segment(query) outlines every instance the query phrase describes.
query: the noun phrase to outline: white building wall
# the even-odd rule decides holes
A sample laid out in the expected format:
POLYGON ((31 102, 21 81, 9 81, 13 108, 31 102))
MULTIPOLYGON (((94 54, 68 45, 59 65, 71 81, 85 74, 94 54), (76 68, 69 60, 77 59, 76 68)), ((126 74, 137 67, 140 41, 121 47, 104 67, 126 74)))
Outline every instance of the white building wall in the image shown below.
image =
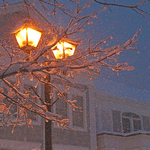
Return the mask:
POLYGON ((12 150, 10 149, 15 150, 13 149, 18 150, 42 150, 42 143, 34 142, 20 141, 12 140, 0 139, 0 149, 8 149, 12 150))
POLYGON ((95 110, 96 102, 94 96, 95 98, 95 91, 94 87, 90 88, 92 87, 89 87, 89 100, 90 114, 90 131, 91 145, 91 150, 96 150, 97 148, 97 144, 96 129, 96 116, 95 112, 96 108, 95 110))
POLYGON ((133 135, 129 134, 128 135, 124 135, 120 136, 122 135, 105 134, 98 135, 98 149, 96 150, 149 150, 150 148, 150 134, 140 133, 138 133, 133 135))
MULTIPOLYGON (((111 92, 116 90, 115 89, 115 85, 111 84, 113 86, 113 90, 111 91, 111 86, 109 85, 105 85, 101 84, 101 89, 103 89, 101 92, 99 88, 95 97, 96 99, 96 109, 97 115, 96 113, 97 127, 97 142, 98 150, 131 150, 129 149, 136 150, 149 150, 150 148, 150 131, 145 129, 143 126, 144 122, 143 120, 143 116, 149 118, 149 122, 148 125, 150 122, 150 99, 149 101, 147 97, 150 93, 149 92, 145 92, 147 96, 146 97, 143 94, 143 100, 142 98, 142 94, 139 90, 133 89, 129 92, 131 96, 133 94, 133 96, 129 97, 127 90, 124 91, 125 93, 123 94, 118 94, 117 96, 117 92, 111 92), (123 133, 122 114, 125 112, 130 112, 135 114, 139 116, 141 121, 141 128, 138 132, 133 130, 129 133, 123 133), (121 132, 117 131, 114 131, 113 124, 113 119, 112 112, 117 110, 120 114, 121 132), (134 95, 135 94, 138 94, 138 96, 134 96, 134 95), (136 93, 132 93, 133 91, 136 93), (105 88, 107 87, 108 89, 105 88), (125 94, 126 93, 127 97, 125 94)), ((123 92, 123 87, 119 89, 120 90, 123 92)), ((118 89, 119 88, 116 88, 117 91, 118 89)))
POLYGON ((97 100, 97 104, 96 102, 97 107, 96 108, 98 113, 97 116, 97 123, 98 121, 97 130, 98 132, 96 133, 100 133, 104 131, 108 131, 113 132, 113 131, 112 124, 113 126, 112 117, 112 110, 116 110, 122 112, 131 112, 136 114, 142 117, 142 115, 146 116, 150 116, 150 103, 142 102, 134 100, 125 99, 116 97, 112 97, 107 95, 101 94, 97 94, 96 98, 97 100))
POLYGON ((77 146, 69 145, 68 145, 54 144, 53 146, 53 150, 90 150, 90 148, 77 146))

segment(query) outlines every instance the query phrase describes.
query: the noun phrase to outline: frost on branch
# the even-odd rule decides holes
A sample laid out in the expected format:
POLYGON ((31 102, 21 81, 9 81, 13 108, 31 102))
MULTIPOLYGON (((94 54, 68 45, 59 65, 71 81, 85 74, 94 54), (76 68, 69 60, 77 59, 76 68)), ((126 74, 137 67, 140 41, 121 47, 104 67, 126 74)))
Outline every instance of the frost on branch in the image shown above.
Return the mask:
POLYGON ((132 5, 128 4, 130 5, 125 5, 120 2, 116 3, 104 2, 99 1, 101 0, 92 0, 95 2, 100 5, 103 5, 108 7, 110 11, 112 11, 111 7, 114 6, 114 7, 118 7, 127 8, 132 10, 138 14, 143 16, 144 20, 145 19, 145 15, 150 15, 150 12, 145 11, 144 9, 140 8, 140 6, 149 2, 149 0, 144 0, 134 4, 135 5, 132 5))
MULTIPOLYGON (((85 9, 90 9, 93 1, 81 6, 78 0, 69 1, 77 6, 74 11, 67 8, 63 4, 59 3, 53 3, 53 1, 39 0, 39 2, 43 9, 47 12, 48 6, 52 7, 54 9, 48 12, 51 14, 53 10, 53 15, 57 15, 57 11, 69 16, 70 20, 66 28, 58 27, 51 23, 47 25, 47 31, 52 31, 50 34, 55 35, 55 40, 46 43, 44 40, 49 40, 45 37, 50 37, 49 32, 46 34, 42 44, 34 51, 32 51, 30 55, 26 53, 18 47, 14 47, 6 43, 1 43, 0 54, 0 86, 1 84, 0 93, 0 115, 3 117, 0 123, 0 126, 5 126, 13 124, 15 128, 16 125, 26 124, 31 125, 31 122, 36 120, 39 115, 47 121, 50 120, 57 123, 58 125, 67 127, 69 122, 68 118, 63 118, 62 114, 60 114, 49 111, 49 107, 53 108, 57 104, 61 101, 65 102, 67 105, 71 106, 73 110, 77 109, 81 110, 81 108, 76 106, 78 100, 69 100, 65 95, 67 92, 69 95, 70 86, 76 87, 74 80, 77 74, 85 73, 85 75, 90 74, 91 78, 96 73, 100 72, 102 66, 107 67, 114 71, 118 72, 122 70, 129 70, 135 69, 127 63, 121 63, 117 62, 115 56, 120 54, 122 51, 127 50, 129 51, 134 49, 137 44, 137 39, 138 34, 141 29, 129 40, 123 44, 119 44, 115 46, 108 48, 102 48, 102 44, 106 44, 108 40, 112 40, 112 37, 109 37, 103 40, 99 41, 93 46, 92 42, 92 36, 87 42, 88 44, 81 50, 80 48, 81 40, 76 40, 77 46, 75 54, 66 58, 60 59, 55 59, 52 52, 54 46, 64 38, 75 37, 76 34, 83 31, 85 26, 90 24, 92 20, 97 18, 99 14, 107 8, 100 8, 100 10, 85 14, 81 12, 85 9), (41 94, 41 92, 44 86, 48 88, 45 89, 48 95, 47 99, 50 100, 47 102, 45 101, 45 97, 41 94), (61 86, 59 81, 59 87, 50 77, 54 77, 61 81, 61 86), (56 95, 52 92, 55 91, 56 95), (107 61, 111 59, 111 62, 107 61)), ((29 3, 25 1, 26 6, 34 12, 35 11, 33 3, 29 3)))

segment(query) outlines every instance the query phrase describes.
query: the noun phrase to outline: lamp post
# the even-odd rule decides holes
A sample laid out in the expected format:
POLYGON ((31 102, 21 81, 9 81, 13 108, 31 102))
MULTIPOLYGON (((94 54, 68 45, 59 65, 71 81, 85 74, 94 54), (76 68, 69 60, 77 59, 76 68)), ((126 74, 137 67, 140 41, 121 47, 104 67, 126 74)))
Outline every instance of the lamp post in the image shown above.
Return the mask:
MULTIPOLYGON (((45 150, 52 150, 52 122, 50 120, 46 120, 48 121, 45 121, 45 150)), ((51 86, 50 88, 49 84, 45 84, 45 102, 47 105, 47 109, 50 113, 51 111, 51 101, 49 93, 51 92, 51 86)), ((46 80, 45 78, 46 82, 50 82, 50 75, 47 75, 46 80)))
MULTIPOLYGON (((24 23, 12 32, 14 33, 18 44, 20 48, 20 49, 29 54, 31 54, 31 50, 32 51, 37 47, 40 40, 41 39, 42 31, 41 29, 35 28, 34 25, 33 27, 29 21, 24 21, 24 23)), ((53 53, 56 59, 64 59, 70 56, 74 55, 77 44, 77 43, 67 38, 65 38, 58 42, 52 49, 53 53)), ((51 122, 50 120, 45 122, 45 150, 52 150, 52 129, 51 122)), ((49 93, 51 92, 51 87, 48 85, 50 84, 45 84, 45 102, 47 105, 47 110, 51 112, 51 101, 49 93)), ((48 82, 50 82, 50 76, 48 75, 45 81, 48 82)))
MULTIPOLYGON (((64 38, 65 39, 63 39, 55 45, 52 49, 52 51, 56 59, 64 59, 68 57, 68 56, 72 56, 75 52, 75 51, 77 44, 77 43, 72 41, 72 40, 64 38)), ((49 121, 45 122, 45 150, 52 150, 52 123, 49 119, 49 121)), ((45 101, 47 104, 51 104, 51 101, 49 93, 50 93, 51 89, 47 83, 45 86, 45 101)), ((51 105, 48 105, 47 107, 48 111, 51 111, 51 105)), ((50 76, 47 76, 46 80, 48 81, 46 82, 50 82, 50 76)))

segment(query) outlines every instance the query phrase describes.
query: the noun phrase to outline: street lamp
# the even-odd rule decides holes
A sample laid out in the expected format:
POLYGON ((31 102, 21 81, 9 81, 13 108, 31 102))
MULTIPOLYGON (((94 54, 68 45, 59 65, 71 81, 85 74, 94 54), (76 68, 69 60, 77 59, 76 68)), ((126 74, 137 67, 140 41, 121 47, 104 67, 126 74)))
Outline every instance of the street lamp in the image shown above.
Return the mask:
MULTIPOLYGON (((53 55, 54 55, 56 59, 64 59, 68 57, 68 56, 72 56, 74 54, 77 44, 77 43, 67 38, 63 38, 62 40, 55 45, 52 49, 53 55)), ((50 121, 46 122, 45 123, 45 150, 52 150, 52 122, 50 121)), ((51 104, 51 101, 49 93, 50 93, 51 89, 48 84, 45 84, 45 101, 46 103, 50 103, 51 104)), ((47 110, 51 112, 51 105, 49 105, 47 106, 47 110)), ((48 77, 46 78, 49 83, 50 81, 50 76, 46 76, 48 77)))
MULTIPOLYGON (((29 20, 25 21, 20 25, 22 26, 16 27, 16 29, 12 32, 14 33, 19 46, 21 50, 22 50, 29 54, 36 48, 40 40, 42 34, 42 30, 34 27, 36 26, 31 25, 31 21, 27 21, 29 20)), ((74 55, 77 44, 77 43, 67 38, 63 38, 62 40, 55 45, 52 49, 54 55, 56 59, 64 59, 70 56, 74 55)), ((47 122, 45 122, 45 149, 48 150, 52 150, 52 133, 51 122, 50 120, 47 122)), ((49 94, 51 90, 51 89, 49 86, 49 84, 45 84, 45 102, 50 104, 51 102, 51 100, 49 94)), ((47 107, 48 111, 52 112, 51 111, 51 105, 48 105, 47 107)), ((46 82, 50 82, 50 76, 47 76, 46 80, 48 81, 46 82)))
POLYGON ((56 59, 64 59, 68 57, 69 56, 70 56, 74 55, 77 44, 77 43, 69 39, 65 38, 63 39, 55 45, 52 49, 52 51, 56 59))
POLYGON ((29 53, 37 47, 40 40, 42 34, 42 30, 41 30, 33 25, 32 26, 32 22, 28 20, 26 20, 18 27, 12 32, 14 33, 18 44, 20 48, 21 49, 25 51, 27 53, 29 53))

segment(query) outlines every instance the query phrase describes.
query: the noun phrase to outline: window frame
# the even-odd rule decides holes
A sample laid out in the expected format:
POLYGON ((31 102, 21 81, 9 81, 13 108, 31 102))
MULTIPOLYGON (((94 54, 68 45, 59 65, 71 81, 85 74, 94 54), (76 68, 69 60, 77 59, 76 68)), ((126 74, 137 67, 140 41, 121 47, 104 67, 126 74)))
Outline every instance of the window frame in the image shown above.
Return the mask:
MULTIPOLYGON (((41 125, 41 118, 37 113, 37 116, 35 120, 32 120, 31 124, 34 125, 41 125)), ((37 89, 37 93, 38 93, 40 97, 43 97, 42 86, 41 84, 38 84, 37 89)), ((41 102, 38 98, 37 100, 37 104, 41 105, 41 102)), ((23 85, 27 85, 32 86, 31 84, 26 83, 23 85)), ((31 113, 32 113, 32 112, 31 111, 31 113)))
POLYGON ((141 118, 140 115, 136 114, 137 113, 127 112, 122 112, 121 115, 121 127, 122 133, 131 133, 143 130, 142 127, 142 123, 143 123, 141 118), (131 132, 124 132, 123 119, 124 118, 129 119, 130 125, 130 129, 129 127, 130 131, 131 132), (140 129, 139 130, 135 130, 134 125, 134 120, 136 120, 140 121, 140 129), (132 117, 130 116, 126 116, 122 114, 124 113, 129 113, 137 115, 139 118, 132 117))
MULTIPOLYGON (((67 102, 63 101, 65 102, 65 106, 67 107, 64 108, 59 106, 58 108, 57 103, 56 101, 55 106, 55 113, 60 115, 62 114, 57 113, 57 109, 60 109, 64 111, 65 110, 67 112, 65 112, 68 119, 68 106, 67 102)), ((66 92, 64 95, 66 98, 67 99, 68 98, 68 94, 66 92), (65 94, 66 94, 66 95, 65 96, 65 94)), ((57 90, 56 92, 55 90, 55 96, 52 98, 56 99, 57 90)), ((61 97, 60 100, 62 100, 61 97)), ((64 119, 66 119, 65 117, 64 119)), ((59 101, 59 100, 58 99, 58 101, 59 101)))
MULTIPOLYGON (((67 103, 68 110, 67 114, 68 118, 70 121, 68 125, 70 129, 71 128, 79 131, 83 131, 87 132, 87 112, 86 108, 87 110, 86 105, 86 92, 80 91, 80 88, 79 90, 73 87, 69 87, 71 88, 67 91, 67 98, 68 100, 72 100, 72 95, 82 96, 83 98, 83 127, 75 126, 73 124, 73 112, 72 107, 68 104, 67 103)), ((52 100, 53 102, 56 98, 56 90, 53 90, 52 88, 53 96, 52 100)), ((64 86, 59 84, 58 86, 58 84, 54 84, 58 87, 60 88, 58 89, 64 89, 64 86)), ((56 105, 54 104, 52 111, 55 113, 56 113, 56 105)), ((59 126, 58 126, 54 121, 54 127, 57 128, 63 128, 59 126)))
MULTIPOLYGON (((32 120, 31 125, 39 125, 37 126, 41 125, 41 119, 39 115, 36 116, 38 117, 34 120, 32 120)), ((39 95, 39 96, 43 97, 43 95, 42 84, 38 84, 37 88, 37 92, 39 95)), ((23 85, 31 86, 33 85, 29 83, 33 83, 32 82, 25 79, 24 80, 23 82, 22 80, 22 85, 25 86, 23 85)), ((41 103, 39 99, 37 99, 37 104, 39 104, 40 106, 41 103)), ((4 87, 2 82, 0 82, 0 86, 3 87, 4 87)), ((9 81, 12 82, 15 80, 11 78, 9 81)), ((13 119, 12 117, 12 120, 17 120, 15 118, 13 119)), ((23 92, 22 88, 20 91, 23 92)), ((34 83, 33 84, 34 86, 34 83)))
POLYGON ((84 127, 84 120, 83 115, 84 117, 83 113, 84 114, 83 112, 84 100, 83 101, 84 97, 83 95, 75 94, 71 94, 72 98, 72 100, 76 100, 78 101, 74 104, 78 107, 80 108, 78 109, 76 109, 72 111, 72 125, 75 127, 84 127), (80 120, 80 122, 78 122, 78 117, 80 120), (81 116, 83 117, 80 117, 81 116))

